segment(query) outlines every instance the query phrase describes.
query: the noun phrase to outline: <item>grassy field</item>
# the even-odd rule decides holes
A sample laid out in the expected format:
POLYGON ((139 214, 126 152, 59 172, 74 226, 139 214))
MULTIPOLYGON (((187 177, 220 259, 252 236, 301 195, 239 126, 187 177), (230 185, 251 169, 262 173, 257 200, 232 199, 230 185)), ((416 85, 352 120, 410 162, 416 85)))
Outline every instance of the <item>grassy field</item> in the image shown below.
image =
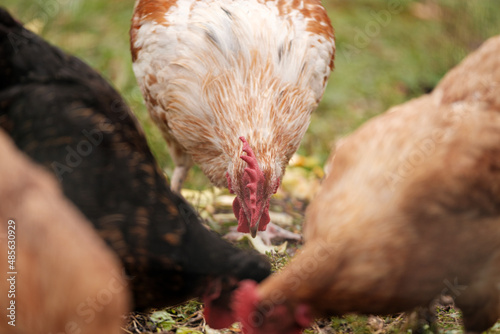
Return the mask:
MULTIPOLYGON (((337 47, 336 68, 330 79, 323 101, 313 116, 310 127, 298 152, 311 161, 300 174, 307 180, 310 174, 317 179, 320 173, 315 173, 324 163, 336 139, 348 134, 365 121, 395 105, 430 91, 447 71, 488 38, 500 32, 499 1, 495 0, 470 1, 458 0, 387 1, 383 0, 323 0, 336 31, 337 47), (389 11, 391 2, 398 6, 397 11, 389 11)), ((160 164, 169 175, 173 171, 173 166, 162 138, 148 116, 131 68, 128 31, 134 0, 3 0, 2 4, 35 31, 54 44, 79 57, 101 72, 122 93, 145 128, 152 149, 160 164)), ((308 333, 392 333, 405 331, 402 317, 373 318, 350 316, 318 322, 308 333)), ((159 314, 158 324, 170 323, 165 329, 174 329, 185 323, 177 333, 196 333, 194 328, 201 328, 201 320, 196 318, 200 308, 196 303, 190 303, 163 315, 159 314)), ((452 308, 439 310, 440 328, 444 333, 461 332, 458 313, 452 308)), ((211 188, 210 184, 198 169, 193 168, 185 187, 200 190, 211 188)), ((133 320, 137 329, 150 320, 138 316, 133 320)), ((500 334, 500 326, 496 326, 491 332, 500 334)), ((135 333, 133 324, 127 331, 135 333)))

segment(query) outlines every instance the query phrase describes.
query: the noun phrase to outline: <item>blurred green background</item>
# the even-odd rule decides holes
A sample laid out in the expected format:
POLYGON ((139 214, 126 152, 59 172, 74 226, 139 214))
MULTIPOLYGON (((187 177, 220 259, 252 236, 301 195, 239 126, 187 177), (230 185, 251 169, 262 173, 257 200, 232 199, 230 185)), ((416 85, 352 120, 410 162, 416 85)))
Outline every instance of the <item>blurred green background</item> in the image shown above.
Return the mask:
MULTIPOLYGON (((299 151, 301 155, 314 157, 322 164, 326 159, 335 140, 349 133, 369 118, 386 110, 391 106, 430 91, 447 71, 488 38, 500 32, 500 0, 424 0, 420 1, 402 0, 323 0, 336 31, 337 45, 336 68, 331 77, 321 105, 313 115, 312 122, 299 151)), ((30 28, 54 44, 84 60, 103 74, 124 96, 144 126, 151 146, 160 164, 170 176, 173 166, 161 136, 149 118, 133 74, 131 64, 128 33, 134 0, 3 0, 2 5, 7 8, 30 28)), ((189 188, 202 189, 209 186, 209 182, 196 167, 185 184, 189 188)))

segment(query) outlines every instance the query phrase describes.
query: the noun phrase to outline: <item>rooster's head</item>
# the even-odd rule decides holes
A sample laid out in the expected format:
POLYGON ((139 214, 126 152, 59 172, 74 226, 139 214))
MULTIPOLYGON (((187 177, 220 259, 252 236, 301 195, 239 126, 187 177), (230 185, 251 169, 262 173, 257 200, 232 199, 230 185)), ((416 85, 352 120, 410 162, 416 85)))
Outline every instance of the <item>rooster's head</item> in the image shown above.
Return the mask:
POLYGON ((243 143, 243 147, 242 151, 247 154, 243 154, 239 157, 245 162, 243 169, 234 171, 232 178, 229 174, 226 174, 229 191, 237 195, 233 203, 233 211, 238 221, 238 226, 237 231, 245 233, 251 233, 252 237, 256 237, 257 231, 265 231, 267 225, 270 221, 269 210, 269 204, 270 198, 277 190, 280 184, 280 178, 272 173, 264 173, 259 166, 257 159, 252 149, 243 136, 239 138, 243 143))

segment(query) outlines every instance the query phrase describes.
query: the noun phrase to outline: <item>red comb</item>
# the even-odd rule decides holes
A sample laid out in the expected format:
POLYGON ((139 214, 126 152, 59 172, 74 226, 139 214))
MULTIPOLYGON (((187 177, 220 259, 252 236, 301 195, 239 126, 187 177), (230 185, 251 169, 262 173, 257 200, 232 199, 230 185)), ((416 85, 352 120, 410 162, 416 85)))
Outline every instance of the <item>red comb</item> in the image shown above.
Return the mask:
POLYGON ((253 221, 258 218, 257 216, 259 213, 257 209, 257 199, 258 185, 259 181, 264 181, 264 175, 259 166, 257 160, 253 151, 243 136, 238 138, 243 142, 243 152, 248 153, 239 157, 249 165, 244 170, 244 179, 248 180, 246 187, 250 190, 249 201, 250 203, 249 208, 251 215, 251 220, 253 221))
POLYGON ((237 320, 241 322, 243 329, 244 334, 252 333, 254 328, 256 327, 256 322, 257 318, 260 318, 257 307, 258 303, 257 286, 257 282, 250 280, 245 280, 240 282, 240 286, 234 293, 234 297, 232 305, 232 308, 235 314, 237 320))

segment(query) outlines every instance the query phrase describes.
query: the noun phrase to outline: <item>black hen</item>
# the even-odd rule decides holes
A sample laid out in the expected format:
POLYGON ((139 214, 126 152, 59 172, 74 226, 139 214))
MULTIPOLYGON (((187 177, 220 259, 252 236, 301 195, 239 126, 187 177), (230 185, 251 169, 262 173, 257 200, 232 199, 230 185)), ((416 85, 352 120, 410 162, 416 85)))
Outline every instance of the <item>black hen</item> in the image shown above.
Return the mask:
POLYGON ((129 276, 136 310, 172 305, 194 297, 202 297, 205 302, 207 322, 213 327, 222 327, 231 323, 232 317, 227 305, 231 292, 240 280, 249 278, 259 282, 270 274, 270 265, 266 258, 256 253, 239 250, 205 228, 196 213, 183 199, 171 192, 167 181, 152 155, 140 126, 120 95, 97 73, 82 61, 59 50, 24 28, 5 11, 0 10, 0 126, 10 134, 17 146, 35 160, 57 175, 62 184, 64 193, 89 219, 104 239, 120 257, 129 276))

